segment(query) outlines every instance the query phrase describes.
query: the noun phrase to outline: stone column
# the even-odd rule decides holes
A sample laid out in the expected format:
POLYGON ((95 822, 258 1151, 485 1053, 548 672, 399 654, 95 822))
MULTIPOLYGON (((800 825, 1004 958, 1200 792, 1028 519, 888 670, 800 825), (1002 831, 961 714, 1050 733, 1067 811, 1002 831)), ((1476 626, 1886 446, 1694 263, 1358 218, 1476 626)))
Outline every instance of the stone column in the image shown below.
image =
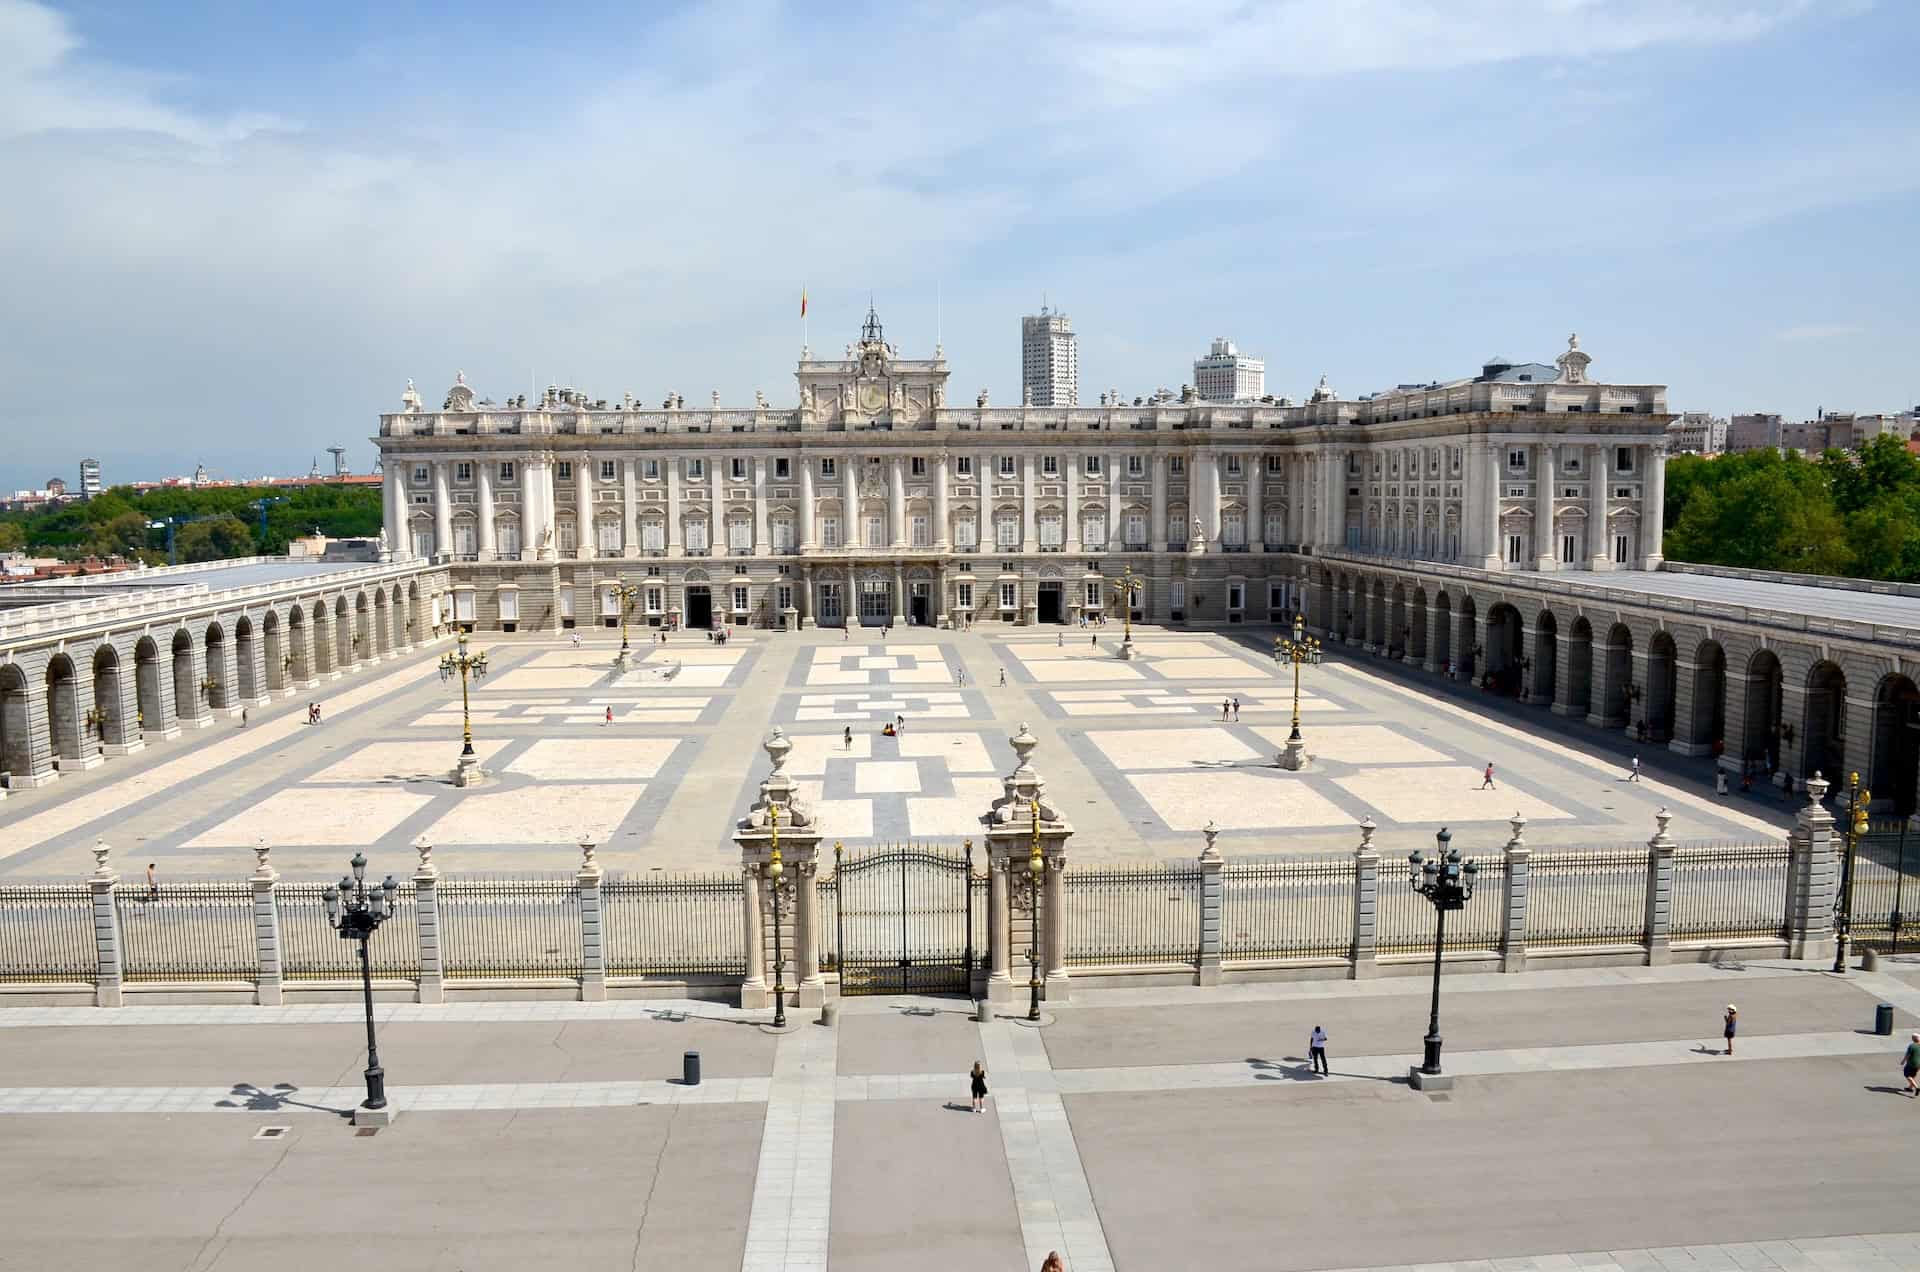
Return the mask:
MULTIPOLYGON (((734 840, 741 853, 748 959, 741 1001, 743 1009, 774 1005, 765 962, 765 910, 775 888, 780 889, 784 918, 792 917, 791 931, 783 934, 783 954, 790 949, 796 971, 795 982, 787 986, 796 1007, 819 1006, 825 999, 825 984, 818 967, 818 917, 817 870, 820 833, 811 807, 799 797, 797 783, 783 771, 793 744, 777 726, 762 745, 773 767, 759 786, 759 797, 736 827, 734 840), (770 871, 776 848, 782 868, 777 878, 770 871), (792 910, 785 910, 785 897, 791 894, 792 910)), ((775 968, 774 985, 781 981, 781 969, 775 968)))
POLYGON ((1022 489, 1022 533, 1021 552, 1033 553, 1037 545, 1037 519, 1036 460, 1033 451, 1027 451, 1021 455, 1022 489))
MULTIPOLYGON (((1522 628, 1522 646, 1521 655, 1528 661, 1528 668, 1523 677, 1523 694, 1521 701, 1533 705, 1550 703, 1554 697, 1554 684, 1542 681, 1542 670, 1539 659, 1539 630, 1535 623, 1525 623, 1522 628)), ((1557 676, 1562 653, 1556 631, 1554 669, 1557 676)))
MULTIPOLYGON (((933 546, 937 551, 945 552, 951 549, 951 534, 949 500, 949 455, 941 450, 933 455, 934 473, 934 509, 933 546)), ((984 498, 980 503, 983 508, 988 505, 984 498)))
POLYGON ((1196 475, 1202 479, 1204 503, 1204 523, 1209 540, 1217 548, 1222 541, 1222 476, 1223 458, 1218 452, 1210 450, 1196 458, 1201 471, 1196 475))
POLYGON ((103 839, 97 839, 92 851, 97 865, 89 878, 96 952, 96 1007, 119 1007, 123 1005, 124 962, 116 899, 116 892, 119 875, 110 863, 110 848, 103 839))
POLYGON ((1604 446, 1592 444, 1587 447, 1587 535, 1588 568, 1593 571, 1606 571, 1615 567, 1610 558, 1611 548, 1606 516, 1607 506, 1607 457, 1604 446))
POLYGON ((605 1001, 607 996, 607 965, 604 937, 602 886, 604 874, 595 859, 596 846, 591 840, 581 840, 580 845, 582 860, 576 874, 576 880, 582 943, 581 1000, 589 1002, 605 1001))
POLYGON ((683 555, 682 508, 680 485, 681 475, 680 470, 681 458, 677 456, 662 457, 667 499, 667 509, 665 533, 665 544, 668 556, 675 557, 683 555))
POLYGON ((771 552, 767 482, 767 460, 764 453, 756 453, 752 459, 752 473, 754 510, 753 533, 754 537, 753 550, 755 556, 768 556, 771 552))
POLYGON ((1002 780, 1003 791, 986 816, 990 868, 995 875, 993 906, 999 913, 989 937, 993 972, 988 987, 990 1001, 1012 1002, 1019 994, 1009 973, 1011 962, 1011 889, 1027 885, 1009 882, 1011 875, 1025 876, 1036 839, 1046 868, 1041 899, 1041 941, 1045 996, 1052 1002, 1067 1001, 1070 983, 1065 966, 1064 874, 1067 844, 1073 829, 1051 802, 1030 759, 1039 742, 1023 722, 1010 742, 1019 760, 1014 772, 1002 780))
MULTIPOLYGON (((844 452, 840 456, 842 467, 843 495, 843 549, 860 547, 864 542, 861 505, 856 474, 856 457, 844 452)), ((858 621, 857 598, 850 575, 847 602, 850 620, 856 626, 858 621)))
MULTIPOLYGON (((1080 457, 1076 452, 1068 451, 1063 457, 1066 465, 1065 478, 1066 497, 1062 541, 1063 550, 1069 553, 1081 552, 1080 513, 1080 480, 1079 469, 1080 457)), ((1071 602, 1077 599, 1069 595, 1066 600, 1071 602)))
POLYGON ((1355 853, 1355 880, 1351 977, 1355 979, 1371 979, 1377 972, 1377 916, 1380 860, 1378 851, 1372 841, 1377 827, 1370 817, 1364 817, 1359 824, 1361 839, 1355 853))
POLYGON ((415 888, 414 910, 420 959, 417 993, 421 1004, 440 1004, 445 1002, 444 958, 437 900, 438 868, 432 859, 433 845, 423 838, 416 841, 414 847, 420 859, 413 876, 415 888))
POLYGON ((1121 474, 1125 459, 1121 451, 1113 450, 1105 453, 1106 476, 1108 481, 1106 546, 1110 552, 1124 547, 1124 524, 1122 514, 1121 474))
POLYGON ((493 480, 493 460, 483 457, 476 461, 477 482, 478 558, 481 562, 495 561, 498 555, 495 523, 493 480))
POLYGON ((620 461, 622 481, 621 519, 622 531, 622 556, 627 559, 639 557, 638 494, 636 459, 626 457, 620 461))
POLYGON ((452 550, 451 525, 451 502, 448 481, 448 462, 442 459, 433 461, 435 554, 437 559, 444 559, 452 550))
POLYGON ((1501 971, 1519 972, 1527 969, 1526 926, 1530 872, 1530 851, 1523 842, 1523 833, 1526 820, 1517 813, 1509 821, 1512 833, 1505 847, 1505 863, 1502 954, 1501 971))
POLYGON ((1800 809, 1791 838, 1788 883, 1788 958, 1819 961, 1830 959, 1835 951, 1834 913, 1838 890, 1837 847, 1834 833, 1835 819, 1821 804, 1830 784, 1817 773, 1804 783, 1809 802, 1800 809))
POLYGON ((1429 604, 1425 609, 1424 614, 1415 616, 1414 621, 1425 623, 1427 629, 1424 644, 1424 656, 1421 666, 1426 672, 1435 672, 1445 670, 1442 661, 1438 658, 1437 637, 1442 625, 1439 608, 1429 604))
MULTIPOLYGON (((709 490, 708 551, 715 557, 725 556, 729 550, 726 527, 725 476, 723 469, 728 457, 710 455, 708 470, 709 490)), ((715 609, 730 613, 730 606, 723 606, 724 588, 716 589, 714 599, 715 609)))
MULTIPOLYGON (((229 626, 224 640, 216 647, 215 661, 208 664, 206 676, 220 685, 218 696, 223 705, 208 708, 211 713, 226 717, 236 716, 240 710, 238 644, 229 626)), ((361 646, 353 646, 350 638, 350 645, 356 662, 365 661, 372 653, 363 640, 361 646)), ((80 682, 87 698, 91 697, 92 685, 90 676, 80 682)), ((359 617, 357 611, 349 620, 357 625, 359 617)), ((80 708, 84 719, 85 706, 91 703, 83 703, 80 708)), ((87 737, 83 727, 83 741, 87 737)))
POLYGON ((1556 473, 1556 451, 1553 444, 1543 442, 1535 445, 1535 497, 1534 534, 1535 566, 1537 570, 1550 572, 1559 568, 1554 520, 1556 473))
POLYGON ((814 459, 802 454, 796 457, 800 475, 800 504, 796 529, 799 549, 804 552, 814 551, 818 546, 815 528, 815 511, 814 459))
POLYGON ((1243 461, 1247 466, 1246 483, 1246 501, 1247 541, 1252 552, 1262 553, 1266 552, 1264 512, 1264 458, 1258 451, 1245 454, 1243 461))
POLYGON ((904 565, 896 560, 894 564, 893 611, 891 620, 895 626, 905 626, 907 603, 905 595, 906 582, 904 565))
POLYGON ((1664 443, 1655 443, 1641 448, 1645 470, 1642 480, 1642 495, 1640 513, 1640 556, 1638 567, 1643 570, 1658 570, 1663 559, 1664 492, 1666 457, 1664 443))
POLYGON ((283 969, 280 934, 275 893, 278 871, 270 863, 270 846, 261 838, 254 848, 257 864, 250 878, 253 897, 253 912, 256 943, 256 1004, 277 1006, 283 1003, 283 969))
POLYGON ((388 545, 384 560, 406 559, 412 556, 412 547, 407 528, 404 483, 404 464, 395 455, 383 455, 383 522, 388 545))
POLYGON ((905 503, 905 457, 893 454, 887 458, 888 476, 888 541, 891 547, 897 550, 907 548, 907 538, 905 503))
POLYGON ((594 475, 592 469, 594 461, 591 455, 583 452, 574 457, 576 545, 574 555, 576 559, 594 559, 598 552, 594 521, 594 475))
POLYGON ((986 1000, 996 1003, 1013 1001, 1010 967, 1011 961, 1010 858, 989 855, 989 973, 986 991, 986 1000))
POLYGON ((1168 542, 1167 512, 1168 498, 1168 483, 1167 458, 1165 454, 1156 452, 1151 457, 1151 506, 1149 532, 1151 552, 1166 553, 1168 542))
POLYGON ((1203 986, 1218 985, 1221 979, 1223 884, 1224 858, 1217 845, 1218 828, 1210 820, 1203 832, 1205 847, 1198 860, 1201 876, 1199 945, 1196 984, 1203 986))
POLYGON ((1664 965, 1671 961, 1670 938, 1672 919, 1672 898, 1675 873, 1675 844, 1667 832, 1672 815, 1663 807, 1656 812, 1657 831, 1648 844, 1648 872, 1646 892, 1645 935, 1648 965, 1664 965))
POLYGON ((810 564, 801 564, 801 577, 797 595, 801 612, 800 619, 800 626, 803 630, 816 627, 816 611, 815 584, 810 564))

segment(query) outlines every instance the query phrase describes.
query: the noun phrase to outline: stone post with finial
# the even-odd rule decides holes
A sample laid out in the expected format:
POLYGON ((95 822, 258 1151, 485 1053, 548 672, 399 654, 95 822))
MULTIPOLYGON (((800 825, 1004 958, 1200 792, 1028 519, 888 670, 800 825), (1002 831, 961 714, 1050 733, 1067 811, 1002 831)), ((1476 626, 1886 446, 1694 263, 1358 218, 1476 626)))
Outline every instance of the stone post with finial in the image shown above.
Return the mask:
POLYGON ((982 819, 989 852, 989 1002, 1012 1002, 1017 993, 1010 972, 1016 945, 1012 919, 1012 888, 1024 886, 1036 830, 1043 862, 1040 945, 1046 998, 1056 1002, 1068 1001, 1069 988, 1065 960, 1064 874, 1067 864, 1067 843, 1074 830, 1052 803, 1030 758, 1040 742, 1023 721, 1009 741, 1018 761, 1013 772, 1002 780, 1003 792, 982 819))
POLYGON ((1377 826, 1368 815, 1358 825, 1361 838, 1356 848, 1354 862, 1355 876, 1351 977, 1355 979, 1369 979, 1377 973, 1377 932, 1379 853, 1373 839, 1377 826))
POLYGON ((1206 844, 1198 860, 1200 872, 1200 932, 1196 984, 1203 986, 1217 985, 1221 979, 1224 857, 1217 844, 1218 828, 1210 819, 1202 832, 1206 844))
POLYGON ((595 859, 597 844, 583 838, 579 844, 582 857, 576 876, 582 946, 581 999, 590 1002, 606 1001, 607 993, 607 975, 604 941, 602 894, 603 870, 595 859))
POLYGON ((92 850, 97 865, 88 880, 91 892, 96 953, 96 1006, 118 1007, 123 1005, 124 962, 116 894, 119 875, 110 863, 111 849, 104 839, 97 839, 92 850))
POLYGON ((258 838, 252 851, 256 857, 256 866, 250 877, 256 945, 256 1003, 260 1005, 280 1005, 283 1001, 283 963, 275 891, 279 871, 270 862, 271 847, 264 838, 258 838))
POLYGON ((1795 959, 1826 960, 1833 957, 1835 936, 1833 922, 1838 882, 1834 819, 1822 803, 1830 786, 1818 770, 1804 782, 1809 801, 1799 810, 1790 843, 1787 918, 1788 957, 1795 959))
POLYGON ((766 871, 777 845, 785 879, 792 882, 792 910, 783 910, 783 919, 790 917, 791 927, 783 934, 781 953, 795 971, 787 983, 795 1007, 818 1007, 826 1000, 826 985, 819 967, 818 855, 822 834, 812 807, 798 795, 798 784, 784 769, 794 745, 781 728, 775 727, 762 745, 771 767, 751 808, 737 824, 734 839, 740 851, 743 883, 743 919, 748 961, 739 1004, 746 1009, 772 1006, 772 987, 779 979, 766 964, 770 938, 772 886, 766 871))
POLYGON ((1509 820, 1511 833, 1504 850, 1504 901, 1501 971, 1506 972, 1524 971, 1527 963, 1526 930, 1530 877, 1530 849, 1525 845, 1523 837, 1526 819, 1517 811, 1509 820))
POLYGON ((414 874, 414 908, 419 956, 418 1002, 425 1004, 443 1004, 445 1000, 444 958, 437 900, 437 885, 441 876, 433 858, 433 844, 423 836, 415 841, 414 848, 419 858, 414 874))
POLYGON ((1655 814, 1656 832, 1648 842, 1645 935, 1648 965, 1665 965, 1671 960, 1670 940, 1676 845, 1668 833, 1672 814, 1663 806, 1655 814))

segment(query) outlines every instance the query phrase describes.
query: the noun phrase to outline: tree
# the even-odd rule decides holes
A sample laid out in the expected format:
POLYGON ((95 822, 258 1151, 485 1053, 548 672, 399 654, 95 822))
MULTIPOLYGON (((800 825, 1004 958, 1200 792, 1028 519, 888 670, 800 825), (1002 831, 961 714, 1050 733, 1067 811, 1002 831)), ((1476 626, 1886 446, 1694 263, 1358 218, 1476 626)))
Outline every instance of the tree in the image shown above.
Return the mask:
POLYGON ((150 533, 146 518, 137 512, 129 510, 121 513, 95 527, 88 541, 88 550, 94 554, 102 556, 115 555, 131 556, 148 546, 150 533))
POLYGON ((23 549, 27 541, 25 531, 19 523, 10 521, 0 521, 0 552, 23 549))
POLYGON ((1692 495, 1678 524, 1666 536, 1666 551, 1676 559, 1756 569, 1835 574, 1844 573, 1851 558, 1844 524, 1828 488, 1826 472, 1802 460, 1784 460, 1769 450, 1762 459, 1736 466, 1732 476, 1692 495))
POLYGON ((175 542, 176 552, 181 560, 189 562, 211 561, 253 555, 254 547, 252 533, 245 522, 234 516, 222 516, 189 523, 177 529, 175 542))

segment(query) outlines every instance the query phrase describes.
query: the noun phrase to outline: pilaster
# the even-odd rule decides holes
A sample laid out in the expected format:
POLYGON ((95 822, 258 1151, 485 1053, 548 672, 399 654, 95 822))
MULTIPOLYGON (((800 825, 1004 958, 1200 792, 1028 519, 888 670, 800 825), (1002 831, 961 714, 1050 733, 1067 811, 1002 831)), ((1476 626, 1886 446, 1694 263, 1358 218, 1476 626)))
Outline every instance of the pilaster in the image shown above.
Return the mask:
POLYGON ((1354 856, 1355 876, 1351 975, 1353 979, 1371 979, 1377 974, 1377 927, 1380 854, 1372 841, 1377 827, 1368 816, 1359 823, 1361 839, 1354 856))
POLYGON ((606 1001, 607 993, 607 967, 605 951, 602 894, 603 871, 595 860, 596 845, 587 839, 580 842, 582 859, 576 875, 582 943, 581 999, 588 1002, 606 1001))
POLYGON ((1197 984, 1204 986, 1218 985, 1221 979, 1223 878, 1224 858, 1217 845, 1218 828, 1210 820, 1203 832, 1205 847, 1198 860, 1201 875, 1199 948, 1197 967, 1197 984))
POLYGON ((1031 879, 1030 860, 1036 853, 1043 860, 1039 899, 1044 996, 1055 1003, 1068 1000, 1069 976, 1065 966, 1066 922, 1064 911, 1064 874, 1067 863, 1067 843, 1074 830, 1046 795, 1045 785, 1030 761, 1039 742, 1024 722, 1009 740, 1019 760, 1014 771, 1002 780, 1003 792, 984 817, 990 869, 995 877, 992 910, 997 910, 989 935, 990 957, 989 1000, 996 1002, 1010 1002, 1018 995, 1010 971, 1012 960, 1012 912, 1018 899, 1016 890, 1033 886, 1013 879, 1031 879))
POLYGON ((1805 960, 1825 960, 1833 955, 1835 937, 1833 923, 1838 884, 1834 818, 1821 804, 1830 784, 1817 773, 1804 783, 1809 801, 1800 809, 1791 840, 1788 885, 1788 957, 1805 960))
POLYGON ((1667 832, 1672 815, 1663 807, 1656 812, 1656 833, 1649 842, 1645 932, 1648 965, 1665 965, 1671 960, 1670 942, 1676 845, 1667 832))
POLYGON ((1524 972, 1527 962, 1526 927, 1530 873, 1530 849, 1524 844, 1523 835, 1526 820, 1517 813, 1509 821, 1512 831, 1505 848, 1505 867, 1503 909, 1502 972, 1524 972))
POLYGON ((123 986, 124 974, 123 951, 117 908, 116 892, 119 875, 110 864, 111 849, 104 840, 97 840, 92 850, 97 865, 89 879, 91 894, 96 955, 95 994, 96 1006, 119 1007, 123 1005, 123 986))
POLYGON ((420 859, 413 877, 415 888, 415 915, 419 953, 418 1001, 423 1004, 440 1004, 445 1002, 444 958, 437 898, 438 868, 432 859, 433 845, 422 837, 414 845, 420 859))
POLYGON ((282 950, 275 892, 278 870, 270 864, 270 846, 263 839, 256 842, 254 850, 257 860, 256 868, 250 877, 253 897, 253 910, 256 947, 255 1004, 277 1006, 283 1002, 283 975, 282 950))

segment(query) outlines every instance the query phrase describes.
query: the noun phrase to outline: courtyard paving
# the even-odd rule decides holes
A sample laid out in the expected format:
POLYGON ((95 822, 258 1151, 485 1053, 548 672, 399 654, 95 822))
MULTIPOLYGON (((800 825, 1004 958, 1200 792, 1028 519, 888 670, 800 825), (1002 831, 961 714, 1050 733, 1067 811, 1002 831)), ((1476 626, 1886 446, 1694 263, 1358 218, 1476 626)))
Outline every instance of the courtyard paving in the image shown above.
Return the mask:
POLYGON ((582 1269, 1030 1269, 1058 1249, 1070 1269, 1610 1269, 1920 1269, 1912 1102, 1900 1093, 1896 1053, 1920 1013, 1911 960, 1843 978, 1787 962, 1450 976, 1443 1017, 1453 1091, 1426 1096, 1405 1085, 1428 1005, 1418 980, 1085 991, 1034 1027, 1021 1020, 974 1021, 954 999, 847 999, 833 1028, 803 1018, 776 1032, 766 1012, 664 1002, 380 1004, 382 1055, 399 1120, 376 1133, 355 1132, 344 1115, 359 1098, 358 1006, 25 1008, 0 1013, 0 1192, 10 1203, 0 1267, 47 1269, 330 1267, 358 1240, 383 1268, 480 1270, 543 1263, 582 1269), (1313 1077, 1303 1055, 1312 1022, 1331 1032, 1331 1075, 1313 1077), (988 1113, 969 1113, 964 1074, 976 1058, 989 1067, 988 1113), (1727 1000, 1742 1005, 1739 1055, 1722 1055, 1717 1014, 1727 1000), (694 1088, 676 1082, 684 1050, 700 1050, 708 1079, 694 1088), (1900 1013, 1893 1039, 1868 1029, 1880 1001, 1900 1013))
POLYGON ((384 870, 406 871, 416 839, 433 841, 443 869, 490 873, 571 869, 583 838, 602 844, 598 859, 613 870, 719 870, 732 865, 731 831, 768 767, 759 745, 776 724, 795 739, 792 765, 831 842, 959 841, 972 835, 1014 761, 1007 737, 1026 721, 1042 741, 1035 762, 1076 831, 1075 858, 1097 862, 1193 855, 1210 820, 1229 854, 1350 851, 1361 819, 1372 818, 1389 853, 1426 843, 1443 822, 1468 849, 1496 850, 1517 812, 1534 847, 1613 847, 1647 840, 1657 808, 1671 809, 1677 840, 1777 839, 1792 810, 1775 800, 1714 795, 1708 764, 1648 749, 1646 781, 1626 782, 1626 740, 1425 692, 1420 674, 1349 661, 1337 650, 1303 673, 1302 722, 1313 767, 1299 774, 1274 764, 1289 729, 1292 684, 1266 656, 1272 633, 1137 631, 1137 659, 1117 659, 1119 631, 998 631, 742 633, 724 646, 684 633, 661 645, 640 637, 628 670, 614 669, 615 632, 585 631, 582 646, 550 637, 483 638, 494 672, 472 688, 475 749, 491 780, 463 791, 448 781, 460 737, 459 686, 440 680, 432 651, 366 668, 315 693, 325 723, 305 724, 306 694, 102 765, 0 803, 0 877, 76 876, 91 868, 95 838, 108 839, 123 870, 154 861, 162 877, 243 873, 262 839, 287 877, 331 877, 357 848, 384 870))

